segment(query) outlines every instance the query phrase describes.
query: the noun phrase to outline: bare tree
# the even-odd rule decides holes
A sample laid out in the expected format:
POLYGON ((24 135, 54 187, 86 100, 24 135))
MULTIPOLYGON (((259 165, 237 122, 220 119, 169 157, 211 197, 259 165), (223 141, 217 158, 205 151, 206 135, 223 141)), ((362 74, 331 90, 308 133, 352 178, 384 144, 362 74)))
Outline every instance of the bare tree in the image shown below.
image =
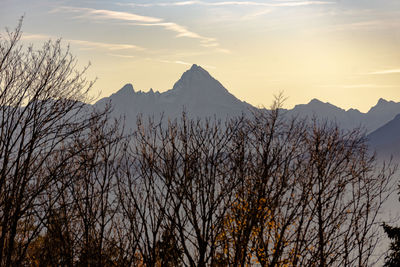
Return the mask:
POLYGON ((84 102, 88 100, 87 93, 93 83, 85 80, 84 75, 86 69, 80 72, 75 69, 76 61, 68 50, 63 51, 59 40, 54 42, 50 41, 46 42, 41 49, 36 50, 31 46, 26 48, 20 44, 22 19, 14 31, 7 31, 6 36, 0 36, 0 260, 0 264, 8 266, 21 263, 32 240, 37 237, 42 229, 44 220, 49 214, 43 209, 42 196, 47 188, 57 183, 59 170, 66 167, 64 163, 67 159, 63 156, 54 157, 54 155, 63 149, 63 145, 76 133, 87 129, 97 118, 102 116, 102 112, 88 115, 89 110, 84 102))
POLYGON ((280 99, 279 97, 270 111, 261 111, 253 115, 237 133, 236 145, 237 149, 231 154, 235 163, 234 174, 241 183, 235 192, 236 198, 225 220, 225 231, 219 240, 223 246, 219 256, 221 261, 230 266, 243 266, 257 262, 263 266, 271 266, 288 264, 290 253, 286 252, 287 241, 293 234, 293 223, 301 211, 301 202, 299 198, 296 178, 299 173, 300 165, 296 163, 301 160, 302 154, 301 145, 304 140, 304 134, 305 128, 303 122, 298 122, 294 120, 285 120, 280 115, 280 99))
POLYGON ((238 149, 241 153, 237 154, 235 163, 242 183, 236 194, 237 198, 227 215, 225 222, 225 231, 219 239, 222 247, 218 256, 222 265, 239 266, 258 263, 262 266, 279 266, 283 265, 298 266, 368 266, 373 261, 372 254, 379 238, 377 234, 377 215, 383 203, 391 192, 390 184, 396 167, 390 164, 379 167, 373 155, 369 154, 363 134, 357 129, 346 132, 340 130, 338 126, 315 120, 311 122, 292 120, 279 116, 279 98, 275 106, 269 111, 262 112, 249 119, 246 127, 240 129, 238 149))
POLYGON ((67 176, 65 181, 68 185, 65 194, 68 196, 66 204, 64 199, 60 204, 63 206, 72 205, 70 215, 69 213, 70 224, 74 229, 74 247, 77 252, 79 266, 111 266, 114 262, 118 262, 121 258, 117 251, 118 247, 115 229, 117 225, 118 200, 116 192, 116 178, 115 174, 119 164, 119 158, 124 147, 123 138, 119 131, 118 125, 109 126, 107 119, 104 119, 101 124, 97 123, 91 127, 88 133, 83 133, 72 142, 71 154, 77 150, 81 150, 68 164, 69 168, 74 170, 73 176, 67 176))
POLYGON ((165 213, 168 203, 166 199, 169 195, 170 191, 161 178, 156 172, 156 164, 158 164, 158 155, 163 148, 159 138, 157 130, 159 126, 151 123, 146 128, 138 120, 138 128, 134 133, 128 148, 121 161, 120 169, 118 171, 118 184, 119 196, 122 212, 122 230, 122 237, 128 237, 120 244, 125 244, 126 249, 130 259, 131 264, 136 264, 141 261, 145 266, 155 266, 159 260, 157 246, 162 240, 165 225, 166 226, 165 213))
POLYGON ((306 158, 302 173, 307 177, 310 191, 308 195, 307 209, 303 212, 306 216, 304 222, 298 226, 298 231, 303 236, 298 240, 307 240, 308 245, 303 245, 302 251, 296 250, 299 265, 336 266, 369 266, 372 262, 372 254, 379 239, 376 231, 379 227, 377 216, 383 203, 391 192, 392 178, 396 168, 390 164, 379 167, 373 155, 369 153, 364 136, 358 129, 346 132, 342 131, 335 125, 315 121, 310 125, 305 144, 305 152, 306 158))
POLYGON ((173 195, 170 199, 173 213, 169 214, 169 219, 175 228, 186 259, 186 263, 191 266, 200 266, 215 265, 214 261, 217 250, 217 238, 223 230, 223 222, 227 212, 234 198, 234 192, 239 183, 231 171, 234 166, 230 160, 230 156, 234 149, 232 141, 234 134, 242 124, 242 119, 229 121, 226 125, 216 121, 182 121, 177 131, 175 140, 170 140, 168 146, 177 156, 175 169, 170 169, 165 172, 165 178, 173 180, 173 195))
POLYGON ((270 111, 261 111, 250 117, 231 120, 225 126, 218 122, 189 120, 184 115, 181 121, 170 122, 166 125, 140 122, 124 158, 119 178, 119 194, 123 212, 124 230, 129 236, 130 258, 149 266, 167 265, 178 266, 241 266, 256 264, 263 266, 334 266, 349 265, 366 266, 372 263, 372 254, 379 238, 376 232, 378 212, 390 192, 391 179, 396 168, 390 164, 379 169, 374 157, 369 154, 363 135, 359 130, 344 132, 333 124, 284 118, 280 114, 280 98, 270 111), (175 255, 168 259, 164 255, 175 255))
POLYGON ((217 238, 223 229, 223 220, 233 198, 233 190, 238 183, 231 174, 232 162, 229 161, 229 153, 234 150, 231 141, 233 134, 240 125, 240 120, 223 125, 217 121, 193 121, 183 115, 181 121, 170 122, 166 125, 151 123, 147 125, 139 121, 138 129, 135 133, 132 141, 125 172, 120 175, 120 192, 121 204, 125 212, 124 216, 131 234, 131 240, 136 240, 134 246, 140 257, 147 266, 155 266, 159 264, 200 266, 213 265, 217 248, 217 238), (175 255, 167 259, 168 255, 175 255))
POLYGON ((121 135, 122 131, 117 124, 111 125, 105 115, 101 120, 91 125, 88 131, 76 133, 56 156, 65 157, 64 166, 57 174, 57 183, 47 188, 43 197, 43 209, 48 210, 43 222, 44 228, 28 249, 27 263, 37 262, 41 266, 126 266, 125 251, 120 248, 118 227, 119 201, 117 196, 116 179, 115 172, 119 169, 120 158, 125 148, 125 138, 121 135))
POLYGON ((84 79, 85 68, 81 73, 75 69, 76 61, 68 51, 63 52, 59 41, 45 43, 41 50, 20 46, 21 24, 0 39, 0 265, 91 266, 241 266, 256 264, 263 266, 368 266, 379 237, 376 233, 378 212, 390 192, 391 179, 396 168, 390 164, 379 167, 373 155, 369 154, 363 135, 359 130, 343 131, 333 124, 285 118, 281 113, 282 98, 278 97, 270 110, 261 110, 251 116, 237 118, 223 122, 211 119, 191 120, 184 113, 181 120, 156 123, 152 120, 146 123, 139 117, 137 128, 126 138, 119 124, 111 124, 106 111, 95 111, 85 103, 91 84, 84 79))

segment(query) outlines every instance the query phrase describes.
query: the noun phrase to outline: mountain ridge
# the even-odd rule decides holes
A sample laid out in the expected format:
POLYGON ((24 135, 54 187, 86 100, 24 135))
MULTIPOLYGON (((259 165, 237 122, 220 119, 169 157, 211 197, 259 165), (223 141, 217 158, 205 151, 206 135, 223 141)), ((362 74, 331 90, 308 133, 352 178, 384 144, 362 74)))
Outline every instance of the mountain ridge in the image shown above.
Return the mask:
POLYGON ((220 118, 225 118, 240 115, 255 108, 247 103, 238 99, 225 88, 219 81, 214 78, 204 69, 198 65, 194 64, 189 70, 185 71, 172 88, 164 92, 160 92, 151 90, 147 92, 135 91, 132 84, 126 84, 121 89, 107 97, 101 99, 94 105, 101 106, 111 101, 113 108, 112 114, 116 117, 123 115, 126 117, 128 126, 134 126, 133 122, 139 114, 151 116, 157 119, 162 116, 172 118, 178 118, 184 110, 190 117, 207 117, 216 115, 220 118))
MULTIPOLYGON (((193 117, 204 117, 217 115, 220 119, 248 113, 257 108, 244 101, 237 98, 226 89, 220 82, 210 75, 208 71, 198 65, 194 64, 183 73, 178 81, 174 83, 172 88, 164 92, 154 91, 152 89, 147 92, 135 91, 132 84, 126 84, 120 90, 98 101, 95 105, 103 105, 110 100, 114 106, 114 115, 117 116, 122 114, 126 116, 127 120, 135 120, 138 114, 154 116, 157 118, 162 116, 174 118, 179 117, 183 110, 187 112, 193 117)), ((390 101, 380 98, 375 106, 372 107, 365 113, 353 108, 346 110, 329 103, 314 98, 306 104, 299 104, 290 109, 285 112, 287 116, 314 117, 318 117, 319 119, 335 121, 345 129, 352 129, 356 127, 363 127, 367 133, 373 132, 393 119, 396 115, 400 113, 400 103, 390 101)))
POLYGON ((388 158, 392 156, 396 158, 400 158, 400 113, 396 117, 381 127, 370 133, 367 137, 368 142, 371 148, 373 148, 380 158, 385 157, 383 158, 388 158))

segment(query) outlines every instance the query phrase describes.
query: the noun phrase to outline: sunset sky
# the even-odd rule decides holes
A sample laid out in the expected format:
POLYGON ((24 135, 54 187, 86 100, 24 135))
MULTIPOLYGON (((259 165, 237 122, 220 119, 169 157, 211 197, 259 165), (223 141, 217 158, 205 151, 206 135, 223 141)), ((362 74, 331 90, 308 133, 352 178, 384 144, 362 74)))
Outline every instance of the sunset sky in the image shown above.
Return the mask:
POLYGON ((89 78, 99 77, 92 93, 101 97, 110 95, 127 83, 132 83, 136 90, 147 91, 151 88, 162 92, 171 88, 185 70, 195 63, 206 69, 232 93, 240 99, 255 105, 270 105, 273 95, 283 91, 287 98, 286 107, 291 108, 294 104, 306 103, 315 98, 334 104, 345 109, 357 108, 365 112, 381 98, 400 102, 400 0, 331 0, 309 1, 296 0, 240 1, 212 1, 208 0, 192 1, 173 0, 147 1, 104 0, 100 1, 8 0, 0 0, 0 32, 4 34, 4 27, 15 27, 20 16, 25 15, 23 41, 38 46, 46 40, 62 38, 65 45, 69 43, 81 66, 91 62, 89 78))

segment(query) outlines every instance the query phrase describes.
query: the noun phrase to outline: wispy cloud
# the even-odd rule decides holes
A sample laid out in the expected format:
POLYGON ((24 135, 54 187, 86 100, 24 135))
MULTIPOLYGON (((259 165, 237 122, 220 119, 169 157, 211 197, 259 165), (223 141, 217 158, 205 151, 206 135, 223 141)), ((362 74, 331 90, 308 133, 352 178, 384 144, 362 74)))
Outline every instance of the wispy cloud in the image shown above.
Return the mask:
POLYGON ((188 6, 192 5, 215 6, 252 6, 273 7, 294 7, 299 6, 318 5, 322 5, 335 4, 335 2, 329 1, 279 1, 275 3, 270 3, 250 1, 226 1, 216 2, 194 1, 178 1, 176 2, 150 3, 119 3, 122 5, 129 5, 135 7, 153 7, 158 6, 162 7, 175 6, 188 6))
POLYGON ((34 34, 24 33, 21 38, 23 40, 39 40, 54 39, 53 36, 41 34, 34 34))
POLYGON ((89 19, 106 20, 117 20, 132 23, 131 25, 144 26, 157 26, 162 27, 167 30, 175 32, 177 38, 184 37, 189 38, 196 39, 200 40, 200 45, 204 47, 213 47, 216 51, 224 53, 229 53, 229 50, 221 48, 220 49, 220 45, 215 38, 207 37, 192 31, 183 26, 173 22, 167 22, 160 18, 144 16, 139 15, 127 12, 122 12, 109 10, 99 9, 86 8, 72 7, 61 7, 51 10, 52 13, 62 12, 66 12, 79 13, 79 18, 89 19))
POLYGON ((65 6, 63 7, 59 7, 50 11, 50 13, 67 12, 79 13, 81 18, 100 19, 107 19, 116 20, 131 21, 149 23, 154 23, 161 22, 163 19, 153 17, 138 15, 133 13, 108 10, 98 9, 87 8, 71 7, 65 6))
POLYGON ((78 44, 89 49, 97 48, 101 48, 111 50, 123 50, 127 49, 140 50, 146 50, 143 48, 135 45, 125 44, 118 44, 110 43, 96 42, 80 40, 76 40, 70 39, 68 40, 67 41, 71 43, 78 44))
MULTIPOLYGON (((167 60, 156 60, 163 63, 176 64, 184 65, 189 66, 193 65, 193 63, 191 63, 183 61, 177 60, 173 61, 167 60)), ((202 66, 209 69, 216 69, 216 67, 215 66, 207 65, 200 65, 202 66)))
MULTIPOLYGON (((145 48, 135 45, 130 44, 110 43, 98 42, 83 40, 69 39, 65 39, 65 42, 73 44, 75 44, 81 47, 81 49, 104 49, 112 51, 121 50, 136 50, 140 51, 145 50, 145 48)), ((22 36, 22 40, 39 40, 58 39, 55 37, 50 35, 40 34, 34 34, 24 33, 22 36)))
POLYGON ((400 74, 400 68, 398 69, 390 69, 377 71, 368 73, 370 75, 378 75, 393 74, 400 74))
POLYGON ((189 38, 198 39, 201 41, 201 45, 205 47, 218 47, 219 45, 216 41, 216 39, 214 38, 205 37, 197 33, 193 32, 189 30, 185 27, 175 23, 171 22, 164 22, 160 23, 137 23, 133 25, 144 26, 159 26, 171 31, 173 31, 177 33, 176 37, 185 37, 189 38))
POLYGON ((177 60, 175 61, 163 60, 159 60, 159 62, 166 63, 178 64, 190 66, 193 64, 186 62, 177 60))
POLYGON ((135 56, 131 55, 117 54, 111 53, 106 54, 113 57, 116 57, 130 59, 135 58, 135 56))
POLYGON ((378 29, 388 29, 392 28, 396 29, 399 27, 400 21, 399 19, 385 18, 379 18, 381 19, 364 20, 347 23, 336 25, 334 25, 326 29, 323 30, 328 31, 334 31, 332 32, 341 31, 347 31, 366 30, 368 31, 378 29))
POLYGON ((349 84, 345 85, 324 85, 320 87, 327 88, 338 88, 349 89, 366 88, 392 88, 397 87, 399 86, 392 85, 388 85, 370 84, 349 84))
POLYGON ((269 8, 267 9, 266 9, 249 14, 241 17, 240 20, 244 21, 247 20, 255 19, 256 18, 264 15, 269 14, 274 10, 270 8, 269 8))

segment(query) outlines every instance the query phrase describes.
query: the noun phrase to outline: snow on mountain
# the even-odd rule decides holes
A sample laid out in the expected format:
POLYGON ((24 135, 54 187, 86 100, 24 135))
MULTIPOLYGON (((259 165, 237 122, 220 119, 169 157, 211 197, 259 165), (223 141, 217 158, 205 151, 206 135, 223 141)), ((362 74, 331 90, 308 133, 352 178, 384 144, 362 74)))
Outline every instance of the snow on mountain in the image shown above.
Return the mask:
MULTIPOLYGON (((108 97, 99 100, 95 105, 100 106, 104 105, 109 102, 114 106, 113 115, 116 117, 124 116, 129 127, 134 126, 138 115, 153 116, 156 120, 163 114, 164 118, 178 118, 184 110, 191 118, 202 117, 211 117, 215 116, 222 119, 250 112, 254 107, 247 103, 239 100, 226 89, 220 82, 215 79, 205 70, 201 67, 194 64, 190 69, 183 73, 180 79, 174 84, 173 88, 163 93, 155 92, 151 89, 149 92, 135 91, 131 84, 127 84, 117 92, 108 97)), ((368 134, 392 120, 396 115, 400 113, 400 103, 380 99, 376 105, 370 109, 367 113, 363 113, 355 109, 344 110, 329 103, 325 103, 314 98, 307 104, 296 105, 293 109, 284 111, 287 116, 306 117, 311 118, 316 117, 323 120, 336 121, 343 129, 352 129, 356 127, 361 127, 365 129, 368 134)))

